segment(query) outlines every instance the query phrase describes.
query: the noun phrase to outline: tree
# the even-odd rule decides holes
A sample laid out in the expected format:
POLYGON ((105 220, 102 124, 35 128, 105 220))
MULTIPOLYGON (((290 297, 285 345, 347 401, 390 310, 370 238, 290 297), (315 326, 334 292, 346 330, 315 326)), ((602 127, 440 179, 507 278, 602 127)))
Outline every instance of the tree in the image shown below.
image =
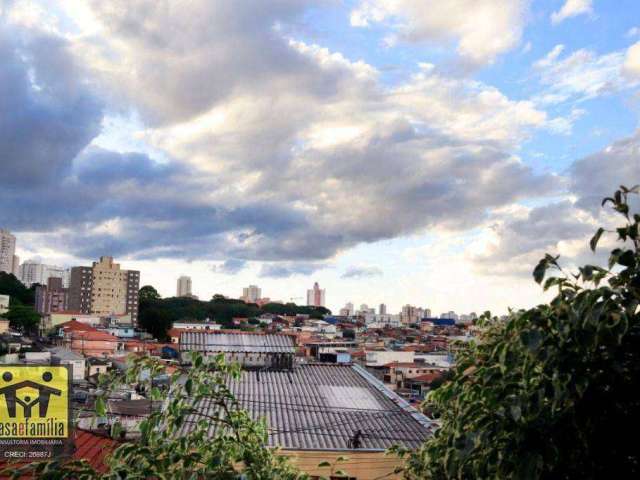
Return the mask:
POLYGON ((147 285, 140 288, 139 293, 139 302, 146 302, 155 300, 159 300, 161 297, 160 295, 154 287, 149 285, 147 285))
MULTIPOLYGON (((241 409, 226 385, 226 378, 240 376, 240 366, 225 364, 223 354, 206 361, 198 354, 194 354, 192 366, 177 372, 172 376, 170 395, 164 396, 165 408, 152 414, 140 424, 140 438, 120 445, 108 459, 108 472, 98 473, 85 461, 70 461, 60 460, 32 464, 12 470, 13 478, 20 478, 27 473, 37 474, 38 478, 61 479, 65 478, 100 479, 125 478, 130 480, 154 478, 159 479, 227 479, 266 480, 270 479, 291 480, 309 478, 293 467, 287 458, 278 455, 274 449, 267 447, 267 428, 265 422, 252 420, 248 413, 241 409), (206 415, 195 408, 203 400, 219 408, 206 415), (181 429, 187 420, 194 422, 190 433, 182 434, 181 429)), ((102 417, 110 415, 106 407, 108 395, 120 386, 137 384, 155 400, 163 399, 162 391, 151 385, 151 379, 163 371, 163 365, 149 357, 132 358, 125 373, 114 371, 100 377, 100 388, 105 392, 95 403, 96 415, 102 417), (151 374, 141 378, 143 371, 151 374), (149 379, 140 384, 139 378, 149 379)), ((115 422, 110 435, 118 437, 121 427, 115 422)))
POLYGON ((640 190, 622 187, 606 200, 622 218, 624 223, 612 232, 599 228, 589 244, 594 252, 602 234, 615 233, 621 245, 610 253, 608 267, 585 265, 573 274, 565 273, 556 256, 546 255, 534 269, 534 279, 546 289, 557 289, 557 294, 550 303, 512 313, 504 323, 485 313, 479 323, 485 327, 480 339, 460 349, 452 380, 428 395, 425 406, 440 416, 441 428, 417 452, 400 451, 408 456, 406 475, 408 479, 481 478, 552 479, 603 478, 615 471, 620 478, 640 478, 640 451, 637 447, 637 430, 640 423, 640 280, 640 215, 630 213, 628 199, 640 190))
POLYGON ((18 300, 20 303, 28 305, 34 305, 35 301, 35 286, 28 288, 13 275, 5 272, 0 272, 0 294, 6 295, 10 296, 12 300, 18 300))
POLYGON ((169 311, 154 307, 149 308, 144 308, 140 310, 138 320, 140 326, 155 338, 161 341, 164 341, 168 339, 167 333, 174 321, 169 311))
POLYGON ((26 333, 30 333, 36 331, 40 321, 40 316, 32 306, 12 302, 12 303, 9 309, 4 315, 5 318, 9 320, 10 327, 19 331, 26 333))

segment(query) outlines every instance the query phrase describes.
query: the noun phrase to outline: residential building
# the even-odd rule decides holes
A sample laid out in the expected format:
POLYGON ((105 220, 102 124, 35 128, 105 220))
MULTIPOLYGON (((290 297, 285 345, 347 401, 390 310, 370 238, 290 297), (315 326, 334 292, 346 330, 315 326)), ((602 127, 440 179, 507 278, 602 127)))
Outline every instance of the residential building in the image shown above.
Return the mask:
POLYGON ((177 281, 177 297, 192 297, 192 282, 191 277, 187 276, 180 276, 177 281))
MULTIPOLYGON (((401 478, 395 471, 403 465, 404 459, 386 452, 394 443, 411 450, 417 448, 433 433, 434 425, 432 421, 358 365, 332 364, 303 364, 290 370, 243 370, 239 377, 228 377, 227 386, 242 408, 254 419, 263 418, 270 427, 267 442, 268 447, 279 447, 278 454, 288 457, 301 470, 311 476, 329 476, 327 468, 319 465, 321 459, 334 465, 339 459, 339 468, 349 473, 347 477, 364 480, 401 478)), ((215 402, 201 401, 194 406, 198 411, 187 417, 178 435, 185 435, 192 431, 198 420, 204 417, 215 417, 218 407, 215 402)), ((210 428, 211 435, 218 429, 210 428)))
POLYGON ((315 282, 313 288, 307 291, 307 306, 325 307, 325 289, 320 289, 318 282, 315 282))
POLYGON ((52 356, 51 359, 51 365, 67 365, 71 366, 72 374, 72 380, 75 382, 84 380, 85 376, 85 358, 81 355, 67 348, 61 347, 55 347, 50 350, 52 356))
POLYGON ((261 289, 255 285, 251 285, 248 287, 243 288, 243 293, 240 299, 248 303, 257 303, 260 298, 261 300, 262 294, 261 289))
POLYGON ((15 255, 16 238, 8 230, 0 229, 0 272, 12 273, 15 274, 17 268, 16 264, 16 258, 18 263, 19 259, 15 255))
POLYGON ((414 363, 415 351, 410 351, 371 350, 373 351, 366 351, 365 363, 367 367, 381 367, 393 362, 410 363, 414 363))
POLYGON ((137 324, 138 311, 139 271, 122 270, 119 264, 114 262, 112 257, 104 256, 97 262, 93 262, 93 267, 72 267, 71 272, 69 294, 69 308, 83 313, 103 315, 113 315, 130 314, 133 325, 137 324))
POLYGON ((83 314, 82 312, 74 311, 65 311, 61 312, 52 312, 43 316, 43 320, 42 324, 45 331, 49 330, 67 322, 74 320, 80 323, 94 327, 99 326, 101 321, 99 316, 88 314, 83 314))
POLYGON ((382 315, 386 315, 387 313, 387 308, 385 304, 383 303, 382 302, 379 306, 379 314, 382 315))
POLYGON ((424 315, 424 309, 407 304, 403 306, 400 316, 401 323, 406 325, 409 324, 419 323, 424 315))
POLYGON ((375 328, 374 325, 384 327, 386 326, 391 327, 399 327, 401 324, 400 315, 396 314, 382 314, 368 313, 364 315, 365 323, 369 328, 375 328))
POLYGON ((2 315, 8 311, 9 310, 10 300, 10 296, 6 295, 0 295, 0 315, 2 315))
POLYGON ((89 325, 73 320, 72 321, 59 325, 59 335, 62 341, 62 346, 66 347, 83 356, 109 357, 115 354, 120 348, 118 338, 108 333, 100 331, 89 325))
POLYGON ((62 312, 68 310, 68 289, 64 288, 62 278, 54 277, 49 277, 47 281, 46 285, 37 284, 35 291, 35 305, 36 311, 42 315, 46 315, 51 313, 62 312))
POLYGON ((61 278, 63 288, 68 288, 69 276, 69 271, 59 266, 47 265, 37 261, 27 261, 20 265, 17 276, 22 283, 26 286, 29 287, 35 284, 46 285, 49 278, 61 278))

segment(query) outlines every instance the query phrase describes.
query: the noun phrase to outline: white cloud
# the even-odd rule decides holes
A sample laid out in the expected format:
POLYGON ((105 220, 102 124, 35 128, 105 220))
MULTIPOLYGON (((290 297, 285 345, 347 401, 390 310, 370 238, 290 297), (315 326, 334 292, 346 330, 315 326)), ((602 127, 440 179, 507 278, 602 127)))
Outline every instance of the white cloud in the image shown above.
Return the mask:
POLYGON ((398 39, 413 42, 420 42, 424 41, 440 43, 456 42, 458 52, 462 57, 475 64, 484 64, 493 62, 498 56, 514 48, 519 44, 528 12, 529 0, 515 0, 507 2, 500 0, 450 0, 446 1, 430 0, 419 2, 412 0, 363 0, 351 13, 351 25, 358 27, 366 27, 373 23, 385 22, 394 33, 387 38, 387 43, 394 44, 398 39))
POLYGON ((625 51, 616 51, 601 55, 586 49, 580 49, 564 56, 564 45, 556 45, 547 55, 534 63, 534 70, 545 89, 533 98, 535 104, 541 106, 569 101, 580 102, 605 95, 619 92, 637 85, 637 81, 622 75, 625 61, 625 51))
POLYGON ((625 56, 623 69, 625 74, 631 77, 636 79, 640 79, 640 42, 638 42, 628 48, 625 56))
POLYGON ((565 20, 565 19, 585 14, 589 15, 593 15, 592 0, 566 0, 566 1, 560 10, 552 13, 551 16, 551 20, 553 24, 558 24, 565 20))

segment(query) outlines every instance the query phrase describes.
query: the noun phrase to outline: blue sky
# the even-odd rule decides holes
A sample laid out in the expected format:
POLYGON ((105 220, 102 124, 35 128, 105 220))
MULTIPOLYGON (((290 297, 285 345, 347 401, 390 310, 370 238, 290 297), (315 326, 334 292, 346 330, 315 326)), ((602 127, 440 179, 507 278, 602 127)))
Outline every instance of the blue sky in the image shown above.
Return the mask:
POLYGON ((630 0, 504 0, 196 1, 188 3, 141 0, 106 2, 14 0, 0 6, 0 110, 0 155, 7 181, 0 185, 0 225, 16 232, 20 256, 68 266, 89 262, 100 255, 113 255, 127 267, 141 269, 143 282, 155 285, 163 295, 172 295, 178 275, 192 275, 195 293, 206 299, 216 292, 238 297, 244 285, 259 284, 265 295, 282 301, 302 297, 315 280, 327 289, 327 305, 335 311, 346 302, 389 305, 392 312, 409 302, 440 313, 452 309, 461 313, 529 306, 545 298, 529 276, 535 261, 547 251, 561 254, 570 266, 593 260, 584 247, 591 231, 609 220, 597 209, 598 199, 622 183, 640 183, 638 116, 640 84, 640 3, 630 0))

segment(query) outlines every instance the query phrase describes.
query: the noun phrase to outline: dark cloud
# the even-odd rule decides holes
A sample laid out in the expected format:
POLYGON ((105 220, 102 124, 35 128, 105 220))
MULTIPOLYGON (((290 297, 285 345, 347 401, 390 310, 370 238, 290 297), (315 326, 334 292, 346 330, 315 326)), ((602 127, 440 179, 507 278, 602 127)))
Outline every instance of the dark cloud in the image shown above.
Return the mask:
POLYGON ((578 197, 577 206, 593 213, 601 211, 601 202, 604 197, 609 196, 621 185, 629 187, 640 183, 640 129, 631 136, 617 141, 603 150, 574 162, 570 168, 571 190, 578 197))
MULTIPOLYGON (((0 44, 7 61, 0 68, 9 115, 0 116, 0 153, 14 184, 0 183, 0 215, 3 225, 16 231, 40 232, 42 244, 83 258, 107 254, 143 259, 166 257, 189 259, 265 261, 264 276, 285 276, 310 273, 322 267, 322 261, 360 243, 377 241, 440 227, 461 230, 481 225, 493 209, 516 201, 557 192, 559 181, 551 175, 537 175, 509 153, 528 127, 539 123, 542 115, 525 102, 512 102, 494 89, 426 73, 396 91, 377 84, 371 68, 318 47, 291 42, 279 33, 279 23, 297 20, 309 4, 297 0, 266 2, 191 2, 188 9, 157 2, 93 2, 95 13, 106 29, 105 37, 81 36, 72 50, 65 39, 26 32, 0 44), (168 160, 160 162, 141 152, 111 152, 89 144, 99 131, 102 109, 96 89, 108 100, 108 111, 119 108, 112 93, 141 116, 149 140, 168 160), (357 127, 355 139, 335 143, 333 124, 357 127), (219 106, 223 121, 201 119, 219 106)), ((232 263, 223 268, 240 268, 232 263)))
POLYGON ((354 266, 347 268, 340 278, 350 279, 348 278, 369 278, 377 276, 381 276, 384 274, 380 268, 373 266, 354 266))
POLYGON ((70 53, 67 41, 58 37, 11 28, 0 19, 0 148, 3 188, 39 187, 59 180, 68 172, 75 156, 99 133, 102 116, 102 106, 100 98, 92 92, 70 53))
POLYGON ((228 275, 233 275, 238 273, 244 269, 247 264, 246 260, 232 258, 225 261, 220 265, 212 267, 212 270, 217 273, 222 273, 228 275))
MULTIPOLYGON (((499 223, 494 227, 498 242, 490 252, 472 257, 476 266, 486 273, 497 273, 530 275, 534 266, 544 253, 561 254, 563 261, 572 265, 595 264, 605 264, 606 248, 601 248, 595 255, 590 251, 588 241, 599 225, 612 230, 617 220, 608 209, 602 208, 601 203, 603 198, 611 195, 621 185, 632 186, 640 183, 640 130, 632 136, 615 142, 601 151, 574 161, 568 171, 568 192, 575 200, 559 202, 531 209, 524 218, 510 219, 499 223)), ((633 194, 630 198, 632 210, 640 212, 640 200, 633 194)))

